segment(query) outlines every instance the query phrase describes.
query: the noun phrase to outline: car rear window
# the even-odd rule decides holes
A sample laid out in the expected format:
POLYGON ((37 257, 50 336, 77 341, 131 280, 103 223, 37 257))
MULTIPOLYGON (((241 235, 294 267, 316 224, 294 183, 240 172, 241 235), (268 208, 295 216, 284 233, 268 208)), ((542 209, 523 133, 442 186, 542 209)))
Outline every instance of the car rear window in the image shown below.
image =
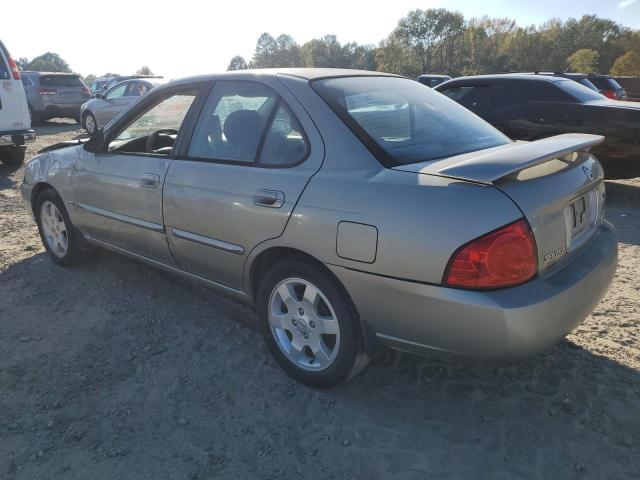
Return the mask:
POLYGON ((438 159, 502 145, 511 142, 503 134, 459 104, 432 90, 426 88, 412 80, 394 77, 373 77, 350 77, 323 79, 312 82, 312 87, 383 164, 391 166, 438 159))
POLYGON ((84 85, 81 79, 76 75, 42 75, 40 78, 40 85, 48 87, 83 87, 84 85))
POLYGON ((556 85, 574 98, 580 101, 602 100, 604 96, 598 92, 588 87, 576 82, 572 80, 561 80, 556 82, 556 85))
POLYGON ((600 90, 618 90, 622 88, 619 83, 612 78, 604 77, 592 77, 588 79, 600 90))
POLYGON ((578 80, 578 84, 579 83, 590 89, 595 91, 598 92, 599 90, 591 81, 586 78, 581 78, 583 79, 578 80))

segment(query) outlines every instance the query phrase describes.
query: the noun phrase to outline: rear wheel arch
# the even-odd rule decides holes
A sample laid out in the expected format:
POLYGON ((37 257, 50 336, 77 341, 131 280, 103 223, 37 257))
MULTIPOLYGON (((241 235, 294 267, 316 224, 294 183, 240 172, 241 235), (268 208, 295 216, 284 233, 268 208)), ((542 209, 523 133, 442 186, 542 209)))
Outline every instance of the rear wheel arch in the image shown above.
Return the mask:
POLYGON ((368 356, 372 356, 379 351, 380 347, 374 331, 366 322, 361 319, 355 304, 346 288, 336 275, 322 262, 316 258, 300 250, 289 247, 269 247, 257 255, 250 265, 248 277, 249 293, 252 305, 256 303, 261 280, 271 267, 285 260, 296 260, 304 262, 314 266, 323 273, 332 281, 342 294, 346 300, 353 314, 359 330, 361 334, 360 337, 364 343, 363 347, 368 356))
POLYGON ((286 259, 295 258, 312 264, 318 267, 326 273, 333 276, 323 263, 312 256, 298 249, 287 247, 269 247, 257 255, 250 265, 248 278, 249 292, 252 300, 255 301, 259 287, 260 280, 264 275, 273 265, 286 259))

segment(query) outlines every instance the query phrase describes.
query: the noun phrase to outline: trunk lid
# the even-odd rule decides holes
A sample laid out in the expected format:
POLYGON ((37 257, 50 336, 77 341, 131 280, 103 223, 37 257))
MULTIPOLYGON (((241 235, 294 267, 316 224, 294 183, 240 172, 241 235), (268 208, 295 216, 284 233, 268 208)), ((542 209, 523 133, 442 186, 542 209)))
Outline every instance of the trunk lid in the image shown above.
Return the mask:
POLYGON ((566 134, 532 142, 517 142, 441 160, 398 166, 394 169, 424 174, 442 176, 494 186, 502 191, 516 203, 533 230, 538 251, 539 273, 543 275, 560 266, 592 236, 602 219, 604 196, 603 170, 595 158, 588 153, 588 149, 604 140, 601 136, 578 134, 566 134))

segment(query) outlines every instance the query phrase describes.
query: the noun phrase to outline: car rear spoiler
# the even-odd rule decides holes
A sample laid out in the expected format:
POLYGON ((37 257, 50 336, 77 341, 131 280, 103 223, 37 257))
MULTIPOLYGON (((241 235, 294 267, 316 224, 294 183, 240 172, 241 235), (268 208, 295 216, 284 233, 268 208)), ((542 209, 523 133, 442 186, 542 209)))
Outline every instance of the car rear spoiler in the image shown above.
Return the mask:
POLYGON ((516 142, 505 148, 494 150, 474 156, 460 162, 447 165, 433 172, 422 172, 490 184, 510 175, 531 167, 577 152, 586 151, 605 140, 603 136, 586 134, 563 134, 531 142, 516 142))

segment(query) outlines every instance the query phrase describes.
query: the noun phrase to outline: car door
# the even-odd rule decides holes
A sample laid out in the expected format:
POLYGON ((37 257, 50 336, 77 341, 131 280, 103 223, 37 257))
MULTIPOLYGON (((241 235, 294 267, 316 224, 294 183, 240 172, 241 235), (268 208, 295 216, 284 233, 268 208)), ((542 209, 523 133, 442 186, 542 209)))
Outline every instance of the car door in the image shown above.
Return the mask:
POLYGON ((129 84, 128 82, 123 82, 114 86, 105 93, 101 107, 96 109, 94 112, 99 125, 105 125, 131 101, 129 98, 125 97, 129 84))
POLYGON ((243 288, 243 270, 247 256, 261 242, 281 235, 298 199, 311 176, 320 168, 324 153, 322 141, 306 111, 276 78, 267 78, 260 81, 223 80, 215 83, 203 107, 189 143, 169 169, 164 188, 164 216, 170 248, 179 266, 184 270, 236 289, 243 288))
POLYGON ((170 265, 176 266, 166 242, 162 210, 162 191, 166 173, 172 161, 172 145, 180 135, 182 123, 197 94, 200 83, 161 91, 156 95, 146 97, 144 102, 111 127, 111 131, 105 133, 105 140, 102 147, 82 150, 74 169, 74 200, 79 228, 90 237, 133 253, 170 265), (147 146, 151 134, 165 129, 173 129, 155 137, 163 148, 156 149, 156 145, 147 146))

